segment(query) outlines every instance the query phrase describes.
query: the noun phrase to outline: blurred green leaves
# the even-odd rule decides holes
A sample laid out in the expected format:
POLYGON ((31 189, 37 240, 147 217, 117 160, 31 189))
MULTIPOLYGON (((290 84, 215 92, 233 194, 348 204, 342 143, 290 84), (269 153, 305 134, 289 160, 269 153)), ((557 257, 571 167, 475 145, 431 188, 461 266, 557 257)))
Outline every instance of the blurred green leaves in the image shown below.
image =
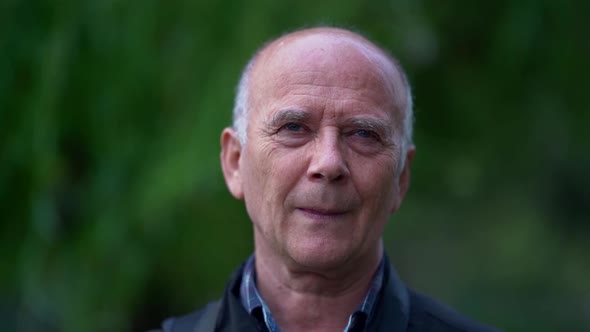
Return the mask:
POLYGON ((415 94, 417 155, 413 165, 412 189, 402 208, 393 218, 384 238, 390 255, 409 284, 439 297, 475 317, 512 331, 586 330, 590 325, 587 310, 590 300, 588 253, 590 184, 587 125, 590 121, 587 104, 589 44, 587 37, 589 4, 583 1, 455 2, 442 4, 430 1, 336 1, 284 3, 273 1, 24 1, 8 0, 0 5, 0 201, 2 205, 0 249, 5 254, 0 262, 0 329, 10 331, 74 331, 141 330, 156 326, 165 316, 183 314, 220 295, 229 274, 252 250, 251 227, 243 207, 226 192, 219 166, 219 133, 230 121, 234 88, 242 67, 262 42, 296 28, 318 24, 333 24, 359 30, 393 52, 408 71, 415 94))

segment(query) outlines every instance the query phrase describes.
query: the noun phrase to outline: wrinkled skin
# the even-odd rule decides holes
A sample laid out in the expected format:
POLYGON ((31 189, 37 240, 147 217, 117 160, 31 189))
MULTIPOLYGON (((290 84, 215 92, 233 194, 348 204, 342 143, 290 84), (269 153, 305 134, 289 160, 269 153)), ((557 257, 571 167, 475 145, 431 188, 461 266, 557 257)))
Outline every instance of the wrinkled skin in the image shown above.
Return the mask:
POLYGON ((251 73, 247 143, 241 147, 233 128, 226 128, 222 135, 222 164, 227 185, 234 196, 245 201, 247 210, 254 226, 256 257, 292 269, 329 275, 329 271, 347 273, 356 268, 374 269, 382 254, 382 233, 389 216, 398 209, 408 188, 409 178, 409 165, 414 153, 413 147, 408 150, 407 161, 402 168, 401 147, 402 140, 401 109, 406 92, 399 73, 393 65, 372 46, 350 36, 314 34, 280 39, 261 53, 251 73))

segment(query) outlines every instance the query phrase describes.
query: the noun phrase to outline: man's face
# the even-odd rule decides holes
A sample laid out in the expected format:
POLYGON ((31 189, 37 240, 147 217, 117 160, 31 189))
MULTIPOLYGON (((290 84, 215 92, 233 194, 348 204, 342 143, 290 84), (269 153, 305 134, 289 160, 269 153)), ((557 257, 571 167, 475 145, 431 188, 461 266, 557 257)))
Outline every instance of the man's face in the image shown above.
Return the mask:
POLYGON ((237 157, 237 165, 231 179, 226 178, 234 195, 245 200, 247 211, 254 225, 257 252, 261 250, 271 252, 299 265, 311 268, 331 268, 375 253, 380 247, 381 234, 389 216, 398 208, 406 189, 399 179, 407 177, 407 167, 400 170, 401 116, 395 108, 406 92, 393 66, 356 42, 342 40, 334 41, 318 36, 288 42, 267 50, 259 60, 252 73, 250 91, 251 101, 248 122, 247 142, 237 157))

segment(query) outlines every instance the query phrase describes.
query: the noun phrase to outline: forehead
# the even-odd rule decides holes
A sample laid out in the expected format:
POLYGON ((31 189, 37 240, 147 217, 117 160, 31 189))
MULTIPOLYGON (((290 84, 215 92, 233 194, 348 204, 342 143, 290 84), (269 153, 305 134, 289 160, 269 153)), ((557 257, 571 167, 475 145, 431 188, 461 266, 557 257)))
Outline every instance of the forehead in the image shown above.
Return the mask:
POLYGON ((259 105, 271 99, 275 99, 290 95, 306 94, 310 93, 335 99, 356 99, 360 102, 375 103, 396 113, 405 108, 405 87, 396 66, 378 49, 364 40, 346 35, 332 34, 314 34, 303 36, 288 36, 280 39, 269 46, 259 55, 251 73, 250 95, 252 102, 259 105))

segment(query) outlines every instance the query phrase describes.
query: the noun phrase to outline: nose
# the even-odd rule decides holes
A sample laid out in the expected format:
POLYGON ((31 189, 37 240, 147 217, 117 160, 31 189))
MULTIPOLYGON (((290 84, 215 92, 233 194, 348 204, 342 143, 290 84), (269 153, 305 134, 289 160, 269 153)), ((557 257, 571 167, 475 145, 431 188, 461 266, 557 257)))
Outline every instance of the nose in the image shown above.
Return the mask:
POLYGON ((336 132, 331 132, 317 137, 311 159, 307 174, 309 178, 316 181, 341 182, 350 176, 348 165, 344 156, 339 138, 339 134, 336 132))

